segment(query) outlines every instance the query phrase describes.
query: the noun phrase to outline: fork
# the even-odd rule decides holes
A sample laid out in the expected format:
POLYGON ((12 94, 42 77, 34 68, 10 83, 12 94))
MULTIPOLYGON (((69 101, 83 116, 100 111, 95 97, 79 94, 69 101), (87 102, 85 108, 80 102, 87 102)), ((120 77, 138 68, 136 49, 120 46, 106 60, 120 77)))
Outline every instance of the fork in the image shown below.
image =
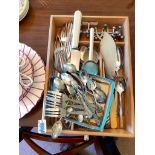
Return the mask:
POLYGON ((70 105, 74 105, 72 104, 77 105, 81 105, 81 101, 70 98, 65 94, 55 91, 53 91, 49 90, 47 94, 46 101, 47 102, 49 103, 56 102, 55 105, 61 105, 62 104, 63 106, 70 105))
POLYGON ((76 110, 75 112, 75 110, 68 112, 67 109, 66 109, 59 107, 53 107, 49 105, 46 107, 46 111, 45 113, 46 117, 47 115, 51 117, 53 117, 53 114, 55 116, 62 117, 60 118, 65 117, 71 114, 76 115, 87 115, 87 112, 83 110, 76 110))
POLYGON ((61 117, 63 117, 67 114, 65 110, 68 108, 66 107, 71 107, 77 111, 74 112, 70 112, 73 114, 84 114, 83 112, 81 113, 81 111, 85 111, 84 107, 82 106, 81 102, 73 99, 71 99, 64 94, 56 91, 52 91, 50 89, 47 93, 46 102, 45 115, 48 116, 50 115, 52 117, 59 117, 61 114, 61 117))
POLYGON ((58 35, 57 35, 55 43, 54 58, 54 65, 57 71, 62 72, 63 70, 63 66, 66 62, 67 64, 68 55, 66 51, 64 46, 60 40, 60 36, 58 35))
POLYGON ((73 102, 75 102, 75 100, 71 99, 68 98, 67 95, 54 91, 48 91, 46 99, 46 105, 45 112, 45 116, 54 117, 64 117, 68 115, 66 114, 70 114, 79 115, 79 114, 86 115, 87 113, 82 105, 80 107, 79 103, 75 106, 73 106, 73 111, 72 111, 68 113, 67 110, 67 106, 69 106, 65 104, 65 107, 62 107, 62 100, 63 102, 64 103, 69 100, 73 102))
POLYGON ((66 23, 65 27, 63 27, 60 33, 60 40, 63 44, 64 48, 64 52, 68 53, 67 54, 67 59, 69 59, 71 54, 71 46, 72 34, 73 24, 71 23, 66 23))
POLYGON ((63 42, 67 42, 71 41, 72 37, 72 33, 73 25, 72 23, 66 23, 65 27, 63 27, 61 32, 60 33, 60 40, 63 42))

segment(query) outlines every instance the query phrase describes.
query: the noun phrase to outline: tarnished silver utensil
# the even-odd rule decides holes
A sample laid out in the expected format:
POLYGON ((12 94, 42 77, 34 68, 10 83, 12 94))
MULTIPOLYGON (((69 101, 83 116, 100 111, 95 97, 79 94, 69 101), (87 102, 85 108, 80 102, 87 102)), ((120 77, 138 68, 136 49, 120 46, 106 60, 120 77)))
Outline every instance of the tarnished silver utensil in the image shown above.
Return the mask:
POLYGON ((82 69, 86 71, 87 71, 87 73, 95 75, 99 74, 98 73, 98 67, 96 63, 96 62, 93 61, 93 51, 94 37, 94 28, 91 28, 90 31, 90 38, 89 53, 89 57, 88 61, 87 61, 82 65, 82 69))
POLYGON ((65 84, 64 83, 60 78, 56 77, 55 77, 53 81, 52 87, 53 85, 52 89, 53 87, 53 90, 57 90, 60 91, 60 92, 65 90, 65 84))
POLYGON ((100 50, 102 54, 105 68, 105 73, 107 78, 114 78, 116 74, 115 73, 117 65, 116 62, 117 64, 117 58, 116 45, 113 39, 107 32, 103 32, 104 34, 104 36, 102 40, 101 38, 100 46, 100 50))
POLYGON ((120 124, 120 128, 124 128, 124 103, 122 101, 122 93, 125 91, 126 87, 126 80, 123 78, 119 78, 119 80, 116 85, 116 90, 119 94, 119 107, 118 112, 119 110, 120 124))
POLYGON ((70 63, 65 63, 63 69, 64 72, 74 73, 77 72, 75 65, 70 63))
POLYGON ((66 24, 62 29, 60 33, 60 41, 62 42, 64 51, 65 52, 67 53, 67 60, 69 60, 71 55, 71 49, 72 35, 73 24, 70 22, 71 23, 66 23, 66 24))
POLYGON ((52 127, 51 135, 53 139, 55 139, 61 134, 63 126, 62 127, 62 123, 61 120, 57 120, 59 121, 56 121, 52 127))
POLYGON ((65 43, 69 42, 69 40, 70 42, 72 38, 72 34, 73 24, 71 23, 66 23, 64 27, 62 29, 60 33, 60 40, 65 43))
POLYGON ((105 93, 101 90, 97 88, 93 91, 96 91, 94 93, 94 97, 95 97, 97 102, 100 103, 105 103, 106 99, 106 97, 105 93))
POLYGON ((64 51, 65 49, 62 44, 60 40, 60 37, 58 36, 57 35, 55 44, 54 57, 54 65, 56 70, 61 73, 63 70, 63 64, 67 63, 67 53, 64 51))

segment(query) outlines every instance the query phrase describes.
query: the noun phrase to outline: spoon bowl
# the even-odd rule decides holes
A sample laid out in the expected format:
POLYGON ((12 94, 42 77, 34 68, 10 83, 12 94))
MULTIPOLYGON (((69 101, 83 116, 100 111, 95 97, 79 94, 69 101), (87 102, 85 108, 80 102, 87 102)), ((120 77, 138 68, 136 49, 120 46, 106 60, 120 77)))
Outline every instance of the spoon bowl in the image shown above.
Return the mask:
POLYGON ((65 84, 71 86, 71 81, 73 80, 72 76, 67 73, 61 73, 60 77, 61 75, 61 78, 65 84))
POLYGON ((77 72, 75 65, 70 63, 65 63, 63 67, 63 71, 66 72, 73 73, 77 72))
POLYGON ((52 87, 54 91, 55 90, 64 91, 65 89, 65 84, 64 83, 60 78, 56 77, 55 77, 53 81, 52 87))
POLYGON ((90 77, 89 76, 86 71, 82 70, 79 72, 79 74, 80 78, 84 85, 86 85, 90 77))
POLYGON ((116 91, 120 94, 125 91, 126 86, 126 82, 124 78, 119 78, 117 83, 116 86, 116 91))
POLYGON ((96 88, 94 94, 95 99, 96 97, 97 102, 101 103, 105 103, 106 99, 106 94, 101 90, 96 88))
POLYGON ((55 139, 61 134, 63 126, 62 128, 62 123, 59 119, 59 121, 55 122, 52 128, 52 130, 51 135, 53 139, 55 139))

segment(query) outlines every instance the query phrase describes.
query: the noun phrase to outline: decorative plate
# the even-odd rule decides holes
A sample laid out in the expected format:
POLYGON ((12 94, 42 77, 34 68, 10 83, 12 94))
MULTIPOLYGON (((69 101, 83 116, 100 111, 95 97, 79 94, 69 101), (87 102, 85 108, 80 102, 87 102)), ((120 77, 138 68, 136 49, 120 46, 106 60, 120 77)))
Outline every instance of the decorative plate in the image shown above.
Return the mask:
MULTIPOLYGON (((25 75, 27 76, 33 80, 33 67, 31 62, 27 55, 23 52, 24 51, 19 50, 19 65, 24 65, 20 67, 19 68, 19 72, 23 74, 21 75, 25 75), (21 58, 22 58, 25 60, 25 64, 23 61, 21 58)), ((29 87, 25 87, 20 84, 22 83, 19 83, 20 87, 19 85, 20 90, 19 88, 19 93, 20 95, 19 100, 23 99, 30 89, 31 85, 29 87)), ((24 84, 28 84, 29 82, 28 78, 24 77, 26 76, 21 76, 21 79, 24 84)))
POLYGON ((19 21, 20 21, 25 17, 28 12, 29 8, 29 0, 19 0, 19 21))
POLYGON ((26 95, 19 101, 19 118, 21 118, 29 112, 31 111, 31 110, 37 103, 40 99, 43 93, 45 82, 45 66, 40 56, 30 47, 22 43, 20 43, 19 50, 23 52, 29 59, 33 67, 33 83, 30 88, 26 95))

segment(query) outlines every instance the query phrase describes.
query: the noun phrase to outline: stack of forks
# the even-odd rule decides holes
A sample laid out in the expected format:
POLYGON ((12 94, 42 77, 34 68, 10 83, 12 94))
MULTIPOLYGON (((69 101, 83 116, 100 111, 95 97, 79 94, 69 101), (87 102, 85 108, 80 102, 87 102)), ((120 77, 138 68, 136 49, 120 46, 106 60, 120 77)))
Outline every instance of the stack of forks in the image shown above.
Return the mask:
POLYGON ((71 23, 66 23, 66 24, 62 29, 60 33, 60 39, 63 44, 64 50, 67 54, 67 58, 69 59, 71 54, 70 51, 71 53, 71 48, 72 34, 73 24, 71 23))
POLYGON ((73 24, 71 23, 66 23, 66 25, 62 28, 61 32, 57 35, 55 44, 54 59, 54 65, 56 70, 60 72, 64 71, 63 70, 63 64, 64 64, 68 61, 69 61, 71 54, 71 46, 72 34, 73 24))

